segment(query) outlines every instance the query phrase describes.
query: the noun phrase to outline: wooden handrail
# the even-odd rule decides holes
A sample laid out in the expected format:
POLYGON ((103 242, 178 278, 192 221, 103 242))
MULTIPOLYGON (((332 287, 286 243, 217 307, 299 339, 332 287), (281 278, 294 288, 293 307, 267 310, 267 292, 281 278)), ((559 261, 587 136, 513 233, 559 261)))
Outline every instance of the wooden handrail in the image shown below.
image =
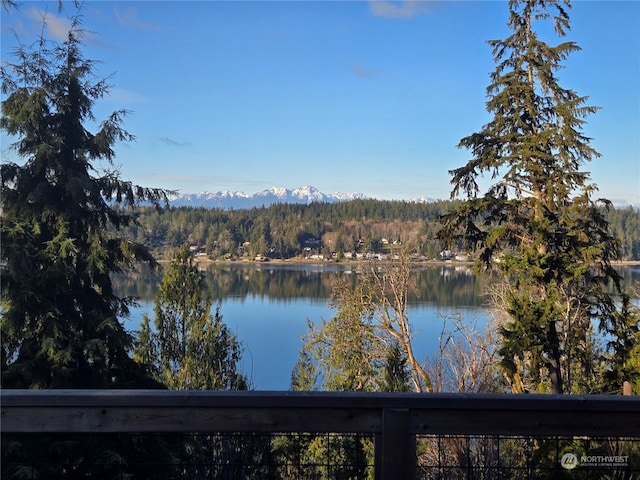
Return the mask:
POLYGON ((462 394, 375 393, 347 392, 176 391, 160 390, 6 390, 0 390, 1 421, 0 428, 1 433, 61 432, 76 433, 144 432, 182 432, 186 433, 227 432, 321 432, 374 434, 376 447, 376 479, 411 479, 415 473, 415 434, 448 434, 534 436, 587 436, 640 437, 640 396, 613 396, 462 394))
POLYGON ((381 431, 382 411, 386 409, 408 409, 411 417, 409 426, 411 433, 457 434, 556 435, 595 435, 640 436, 640 396, 567 395, 433 394, 341 392, 187 391, 149 390, 4 390, 0 391, 1 418, 0 429, 4 432, 47 432, 226 431, 273 431, 274 427, 290 432, 317 431, 376 433, 381 431), (148 415, 136 415, 145 410, 150 411, 148 415), (303 412, 311 419, 300 418, 303 412), (90 423, 90 418, 101 419, 90 423))

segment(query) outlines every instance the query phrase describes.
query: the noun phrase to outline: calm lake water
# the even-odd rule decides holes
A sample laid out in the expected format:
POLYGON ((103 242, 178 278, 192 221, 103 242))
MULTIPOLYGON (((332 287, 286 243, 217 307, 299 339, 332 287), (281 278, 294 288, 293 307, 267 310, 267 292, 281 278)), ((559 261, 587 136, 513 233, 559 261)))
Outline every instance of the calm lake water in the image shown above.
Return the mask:
MULTIPOLYGON (((242 369, 249 377, 255 390, 289 390, 291 371, 298 357, 307 320, 317 323, 336 314, 329 304, 331 290, 337 278, 345 276, 357 277, 358 271, 368 267, 341 264, 309 265, 253 264, 209 264, 204 267, 209 287, 220 307, 224 322, 236 333, 244 348, 242 369)), ((410 295, 408 315, 415 331, 414 346, 418 358, 427 359, 437 347, 444 317, 458 314, 483 326, 490 317, 482 293, 488 279, 474 275, 466 266, 441 265, 414 269, 416 288, 410 295)), ((124 320, 128 330, 138 330, 142 316, 146 311, 153 318, 153 298, 162 273, 153 274, 143 270, 137 273, 113 278, 118 295, 138 297, 140 306, 132 309, 130 318, 124 320)), ((640 281, 640 266, 625 267, 622 271, 627 281, 640 281)))

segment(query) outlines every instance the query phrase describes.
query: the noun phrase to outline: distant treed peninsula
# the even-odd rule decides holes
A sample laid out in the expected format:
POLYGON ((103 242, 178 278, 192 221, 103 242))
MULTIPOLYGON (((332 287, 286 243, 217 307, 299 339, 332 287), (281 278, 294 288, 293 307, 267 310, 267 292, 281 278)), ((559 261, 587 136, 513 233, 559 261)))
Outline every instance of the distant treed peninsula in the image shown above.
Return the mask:
MULTIPOLYGON (((456 253, 472 254, 465 245, 444 245, 435 236, 440 227, 439 217, 454 205, 456 201, 391 201, 360 198, 346 201, 301 203, 275 203, 267 206, 238 209, 174 206, 161 209, 141 206, 138 210, 138 226, 129 227, 126 234, 150 247, 159 258, 170 258, 170 251, 187 242, 195 253, 203 259, 220 260, 247 259, 255 260, 282 259, 340 259, 390 254, 403 247, 419 260, 441 259, 441 251, 446 249, 456 253)), ((613 232, 621 241, 621 261, 640 261, 640 211, 632 207, 611 209, 607 216, 613 232)))

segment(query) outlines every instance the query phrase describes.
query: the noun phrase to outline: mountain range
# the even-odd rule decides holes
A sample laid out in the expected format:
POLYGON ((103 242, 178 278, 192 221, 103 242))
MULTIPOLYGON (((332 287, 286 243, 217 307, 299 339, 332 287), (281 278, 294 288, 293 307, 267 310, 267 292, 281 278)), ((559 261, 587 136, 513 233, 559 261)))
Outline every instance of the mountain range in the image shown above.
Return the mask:
POLYGON ((183 194, 170 201, 171 206, 185 206, 230 209, 242 209, 266 206, 276 203, 297 203, 308 204, 314 202, 322 202, 329 203, 367 198, 363 195, 358 193, 347 194, 341 193, 326 194, 311 186, 306 186, 292 189, 278 187, 274 187, 250 195, 240 191, 233 192, 229 191, 207 192, 183 194))
MULTIPOLYGON (((291 189, 279 187, 273 187, 251 195, 238 191, 234 192, 228 191, 206 192, 187 194, 182 194, 170 201, 171 206, 184 206, 229 209, 244 209, 263 206, 267 207, 275 203, 304 204, 315 202, 331 203, 369 198, 360 193, 342 193, 338 192, 329 194, 324 193, 312 186, 305 186, 299 188, 291 189)), ((428 202, 433 200, 422 197, 413 201, 420 202, 428 202)))

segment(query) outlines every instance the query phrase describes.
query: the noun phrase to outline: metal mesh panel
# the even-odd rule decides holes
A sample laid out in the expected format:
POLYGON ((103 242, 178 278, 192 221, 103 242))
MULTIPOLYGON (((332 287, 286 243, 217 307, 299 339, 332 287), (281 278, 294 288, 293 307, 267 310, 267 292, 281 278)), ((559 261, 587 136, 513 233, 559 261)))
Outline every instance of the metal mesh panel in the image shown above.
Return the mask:
POLYGON ((304 433, 280 433, 266 434, 226 433, 189 435, 169 434, 53 435, 46 436, 27 434, 3 436, 2 478, 77 479, 81 478, 146 479, 260 480, 265 479, 318 480, 333 479, 356 480, 373 478, 373 436, 364 434, 304 433))
MULTIPOLYGON (((223 434, 45 434, 2 435, 2 478, 77 479, 91 478, 118 479, 143 479, 280 480, 357 480, 374 479, 374 441, 372 435, 321 433, 276 433, 266 434, 227 433, 223 434)), ((491 435, 417 435, 416 440, 417 469, 416 479, 426 480, 581 479, 640 479, 640 438, 558 437, 499 436, 491 435)))
POLYGON ((416 478, 423 480, 445 480, 560 479, 640 479, 640 439, 618 438, 568 437, 485 436, 457 435, 419 435, 417 439, 418 472, 416 478))

